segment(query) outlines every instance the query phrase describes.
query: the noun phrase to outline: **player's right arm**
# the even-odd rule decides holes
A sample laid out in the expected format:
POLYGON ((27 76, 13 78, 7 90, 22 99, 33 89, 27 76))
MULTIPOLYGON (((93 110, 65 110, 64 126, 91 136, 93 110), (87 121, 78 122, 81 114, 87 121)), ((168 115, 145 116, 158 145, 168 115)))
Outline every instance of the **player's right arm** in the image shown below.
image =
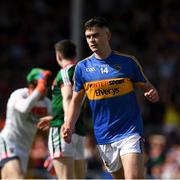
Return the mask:
POLYGON ((43 71, 40 75, 38 80, 37 81, 37 85, 33 92, 27 97, 24 97, 22 94, 22 98, 17 99, 17 100, 14 105, 14 108, 18 111, 22 113, 26 113, 30 112, 31 109, 34 105, 46 92, 46 85, 48 77, 52 74, 51 73, 50 71, 43 71))
POLYGON ((76 92, 74 90, 73 94, 69 107, 68 113, 66 119, 66 120, 62 126, 61 130, 61 134, 64 139, 67 143, 70 143, 71 141, 71 137, 77 120, 79 116, 80 112, 81 105, 84 98, 84 90, 83 90, 76 92))
POLYGON ((67 115, 66 120, 62 126, 61 129, 61 134, 64 139, 67 143, 70 143, 71 141, 71 137, 77 120, 79 116, 80 112, 81 105, 84 98, 85 91, 84 90, 82 76, 81 65, 79 62, 76 66, 74 73, 74 88, 72 98, 69 106, 67 115))
POLYGON ((35 102, 36 102, 40 99, 41 95, 41 92, 37 91, 39 90, 34 90, 32 94, 29 96, 27 98, 22 96, 22 98, 17 99, 17 100, 14 104, 14 108, 19 112, 23 113, 27 113, 30 112, 31 108, 34 106, 35 102))
POLYGON ((63 99, 62 97, 62 101, 64 113, 64 119, 66 122, 66 118, 68 114, 68 110, 69 106, 72 96, 72 85, 65 85, 61 87, 61 91, 63 99))

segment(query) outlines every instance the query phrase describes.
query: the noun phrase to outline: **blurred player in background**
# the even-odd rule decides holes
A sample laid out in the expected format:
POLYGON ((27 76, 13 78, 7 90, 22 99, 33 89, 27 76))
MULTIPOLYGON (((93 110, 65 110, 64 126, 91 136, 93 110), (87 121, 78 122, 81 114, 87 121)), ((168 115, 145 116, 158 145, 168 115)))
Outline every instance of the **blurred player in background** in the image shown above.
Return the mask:
POLYGON ((89 57, 77 64, 75 72, 75 85, 72 100, 69 107, 67 120, 62 127, 62 135, 67 143, 71 141, 71 135, 74 129, 74 126, 79 114, 79 107, 86 91, 86 93, 89 100, 91 109, 95 135, 98 148, 102 159, 107 169, 112 175, 115 178, 122 178, 122 174, 121 167, 123 167, 124 173, 123 171, 125 179, 143 178, 144 169, 142 146, 143 144, 142 139, 143 133, 142 120, 135 94, 134 86, 140 87, 144 92, 145 97, 151 102, 155 102, 159 100, 158 92, 151 84, 144 75, 141 67, 135 57, 113 51, 110 46, 109 41, 111 38, 111 34, 109 24, 104 18, 98 17, 91 19, 85 23, 85 34, 87 42, 93 54, 89 57))
POLYGON ((46 97, 47 91, 47 83, 48 79, 52 72, 38 68, 33 68, 27 76, 28 87, 15 90, 10 96, 7 105, 6 120, 5 125, 3 129, 0 134, 0 155, 1 177, 3 179, 11 179, 9 178, 17 179, 21 179, 25 178, 25 176, 27 169, 29 155, 31 148, 31 146, 37 130, 36 126, 39 119, 40 118, 51 114, 51 104, 50 100, 46 97))
POLYGON ((72 140, 70 144, 66 143, 62 137, 61 139, 60 133, 61 127, 66 119, 69 106, 72 95, 73 77, 76 61, 75 62, 76 52, 76 47, 71 41, 67 40, 63 40, 56 43, 55 46, 56 59, 61 68, 56 77, 53 83, 52 90, 52 105, 53 117, 49 116, 42 118, 38 124, 38 128, 45 130, 49 128, 49 121, 50 123, 49 140, 48 144, 51 157, 53 160, 54 167, 57 175, 59 179, 68 179, 73 178, 80 179, 85 178, 85 166, 84 153, 85 133, 84 124, 82 119, 78 119, 75 129, 75 133, 72 136, 72 140))

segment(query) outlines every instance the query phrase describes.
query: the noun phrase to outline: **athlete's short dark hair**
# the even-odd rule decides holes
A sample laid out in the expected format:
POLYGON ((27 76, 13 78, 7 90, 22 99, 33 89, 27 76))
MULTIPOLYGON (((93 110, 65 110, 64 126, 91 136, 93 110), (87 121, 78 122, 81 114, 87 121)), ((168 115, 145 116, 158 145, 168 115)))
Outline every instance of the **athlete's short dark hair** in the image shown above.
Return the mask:
POLYGON ((91 19, 86 22, 85 22, 84 26, 85 30, 89 29, 96 26, 97 27, 103 28, 104 27, 109 29, 110 31, 110 27, 109 23, 105 18, 101 17, 95 17, 91 19))
POLYGON ((64 58, 69 59, 74 59, 76 56, 76 47, 74 43, 72 41, 68 40, 62 40, 54 44, 55 51, 60 52, 64 58))

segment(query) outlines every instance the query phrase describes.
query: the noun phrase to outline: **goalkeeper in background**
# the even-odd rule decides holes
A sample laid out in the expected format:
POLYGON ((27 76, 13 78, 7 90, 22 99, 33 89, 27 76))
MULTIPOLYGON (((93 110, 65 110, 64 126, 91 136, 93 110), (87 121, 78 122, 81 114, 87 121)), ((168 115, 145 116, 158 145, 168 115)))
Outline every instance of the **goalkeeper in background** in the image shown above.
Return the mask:
POLYGON ((85 131, 84 124, 81 118, 78 119, 72 138, 72 142, 70 144, 66 143, 60 135, 61 126, 66 120, 68 108, 72 97, 73 76, 76 62, 75 60, 76 54, 76 46, 71 41, 67 40, 63 40, 56 43, 55 46, 56 59, 58 64, 60 65, 61 69, 58 73, 53 83, 52 88, 52 105, 53 117, 49 116, 45 117, 44 116, 38 124, 38 128, 44 130, 48 129, 50 124, 49 138, 48 147, 49 145, 49 150, 57 176, 60 179, 74 179, 72 178, 81 179, 85 179, 85 166, 84 153, 85 131))
POLYGON ((25 178, 26 173, 27 169, 29 155, 32 143, 35 136, 37 130, 36 126, 38 121, 41 117, 46 116, 51 114, 51 104, 50 100, 46 97, 47 91, 47 83, 48 79, 52 72, 38 68, 33 68, 27 76, 28 87, 23 88, 15 90, 10 96, 7 105, 6 120, 5 125, 3 129, 0 134, 0 155, 1 177, 3 179, 21 179, 25 178))

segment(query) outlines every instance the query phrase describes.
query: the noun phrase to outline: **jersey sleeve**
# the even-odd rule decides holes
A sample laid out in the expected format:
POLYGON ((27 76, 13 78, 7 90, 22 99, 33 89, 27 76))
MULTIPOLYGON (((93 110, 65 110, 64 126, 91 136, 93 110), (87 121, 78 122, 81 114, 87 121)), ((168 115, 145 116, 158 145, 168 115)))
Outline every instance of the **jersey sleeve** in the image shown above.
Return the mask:
POLYGON ((11 103, 14 108, 18 111, 22 113, 26 113, 30 112, 31 109, 34 105, 39 99, 41 96, 41 94, 36 90, 34 90, 31 95, 27 96, 29 97, 24 96, 23 92, 19 91, 16 92, 12 94, 12 95, 9 102, 11 103))
POLYGON ((133 59, 132 63, 133 71, 132 82, 135 83, 144 83, 148 81, 148 80, 143 71, 143 69, 139 62, 138 61, 135 57, 131 58, 133 59))
POLYGON ((60 86, 68 85, 72 85, 73 83, 73 77, 74 71, 74 67, 72 67, 68 69, 61 69, 60 71, 61 75, 61 79, 62 77, 60 84, 62 85, 60 86))
POLYGON ((74 91, 77 92, 78 92, 83 89, 83 88, 82 73, 81 68, 79 64, 76 65, 78 66, 76 66, 73 79, 74 79, 74 91))
POLYGON ((47 105, 48 113, 48 115, 53 115, 52 112, 52 107, 51 100, 50 99, 46 97, 47 104, 46 102, 47 105))

